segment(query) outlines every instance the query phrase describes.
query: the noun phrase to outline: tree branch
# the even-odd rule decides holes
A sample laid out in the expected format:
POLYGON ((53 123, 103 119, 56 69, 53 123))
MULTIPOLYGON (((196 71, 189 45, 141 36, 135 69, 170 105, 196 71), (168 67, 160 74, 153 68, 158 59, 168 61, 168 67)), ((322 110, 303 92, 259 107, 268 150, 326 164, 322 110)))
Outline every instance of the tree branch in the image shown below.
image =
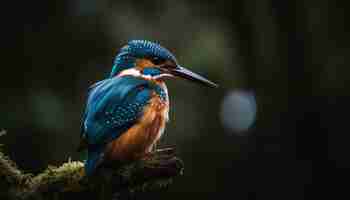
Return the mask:
POLYGON ((83 162, 77 161, 69 161, 58 167, 49 167, 43 172, 35 176, 23 172, 17 168, 16 164, 0 151, 0 199, 43 199, 41 198, 58 200, 63 199, 68 199, 77 195, 93 197, 96 199, 124 199, 140 192, 161 189, 166 187, 171 183, 173 178, 183 173, 184 166, 182 161, 174 155, 174 150, 169 148, 155 151, 148 159, 126 164, 111 163, 100 168, 95 176, 85 177, 83 162))

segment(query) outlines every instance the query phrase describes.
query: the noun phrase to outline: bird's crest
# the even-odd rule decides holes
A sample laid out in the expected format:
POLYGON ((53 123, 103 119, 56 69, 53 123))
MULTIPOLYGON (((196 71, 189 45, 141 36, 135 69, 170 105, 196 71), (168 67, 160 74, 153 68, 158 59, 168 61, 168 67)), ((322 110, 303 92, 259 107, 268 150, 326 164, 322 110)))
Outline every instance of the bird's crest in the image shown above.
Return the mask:
MULTIPOLYGON (((114 60, 113 67, 111 72, 110 77, 117 75, 125 69, 129 69, 135 67, 136 61, 140 59, 149 59, 153 60, 157 59, 162 60, 170 60, 176 63, 177 62, 175 56, 168 50, 157 43, 145 40, 130 40, 128 44, 122 47, 114 60)), ((140 64, 149 64, 147 63, 137 63, 140 64)))

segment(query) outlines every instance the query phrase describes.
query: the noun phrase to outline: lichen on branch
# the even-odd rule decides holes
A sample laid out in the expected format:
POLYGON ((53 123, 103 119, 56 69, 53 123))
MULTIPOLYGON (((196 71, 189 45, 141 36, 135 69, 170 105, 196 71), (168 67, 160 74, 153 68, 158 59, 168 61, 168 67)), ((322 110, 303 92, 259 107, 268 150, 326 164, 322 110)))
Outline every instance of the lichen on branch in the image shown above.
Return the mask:
POLYGON ((166 187, 172 182, 173 178, 183 173, 184 166, 182 161, 175 156, 173 148, 155 151, 148 159, 126 164, 118 164, 101 167, 95 175, 90 177, 85 177, 84 164, 80 161, 69 161, 58 167, 49 167, 41 173, 34 175, 22 172, 13 161, 6 156, 0 150, 0 188, 0 199, 53 199, 57 200, 62 199, 69 199, 70 196, 80 195, 94 197, 97 199, 127 198, 126 196, 140 192, 161 189, 166 187))

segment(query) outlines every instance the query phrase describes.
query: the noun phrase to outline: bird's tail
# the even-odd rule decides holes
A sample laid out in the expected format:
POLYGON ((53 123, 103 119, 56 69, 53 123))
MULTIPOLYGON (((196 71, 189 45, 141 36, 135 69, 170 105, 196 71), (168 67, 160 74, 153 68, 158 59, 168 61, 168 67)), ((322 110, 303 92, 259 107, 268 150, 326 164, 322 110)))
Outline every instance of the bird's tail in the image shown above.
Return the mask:
POLYGON ((103 148, 99 147, 91 148, 89 147, 88 153, 88 157, 86 161, 85 162, 85 172, 87 176, 89 176, 93 174, 96 170, 98 166, 99 166, 103 159, 102 152, 103 152, 103 148))

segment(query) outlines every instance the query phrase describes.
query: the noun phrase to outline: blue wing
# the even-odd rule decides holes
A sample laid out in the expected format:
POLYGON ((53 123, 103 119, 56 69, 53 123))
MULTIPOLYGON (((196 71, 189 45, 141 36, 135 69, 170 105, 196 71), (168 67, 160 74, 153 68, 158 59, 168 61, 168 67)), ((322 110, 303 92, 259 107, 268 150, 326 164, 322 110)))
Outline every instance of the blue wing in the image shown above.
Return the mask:
POLYGON ((103 144, 116 138, 136 122, 141 115, 144 107, 150 99, 152 90, 148 81, 129 76, 123 77, 109 79, 99 82, 90 90, 85 112, 84 129, 84 134, 88 141, 88 144, 103 144))
POLYGON ((146 80, 128 76, 124 77, 115 77, 101 81, 93 85, 89 91, 88 98, 83 119, 82 129, 82 136, 86 139, 88 147, 88 159, 86 165, 87 173, 91 173, 99 163, 102 154, 104 150, 105 144, 117 138, 128 129, 135 124, 142 114, 143 108, 149 102, 154 87, 146 80))

